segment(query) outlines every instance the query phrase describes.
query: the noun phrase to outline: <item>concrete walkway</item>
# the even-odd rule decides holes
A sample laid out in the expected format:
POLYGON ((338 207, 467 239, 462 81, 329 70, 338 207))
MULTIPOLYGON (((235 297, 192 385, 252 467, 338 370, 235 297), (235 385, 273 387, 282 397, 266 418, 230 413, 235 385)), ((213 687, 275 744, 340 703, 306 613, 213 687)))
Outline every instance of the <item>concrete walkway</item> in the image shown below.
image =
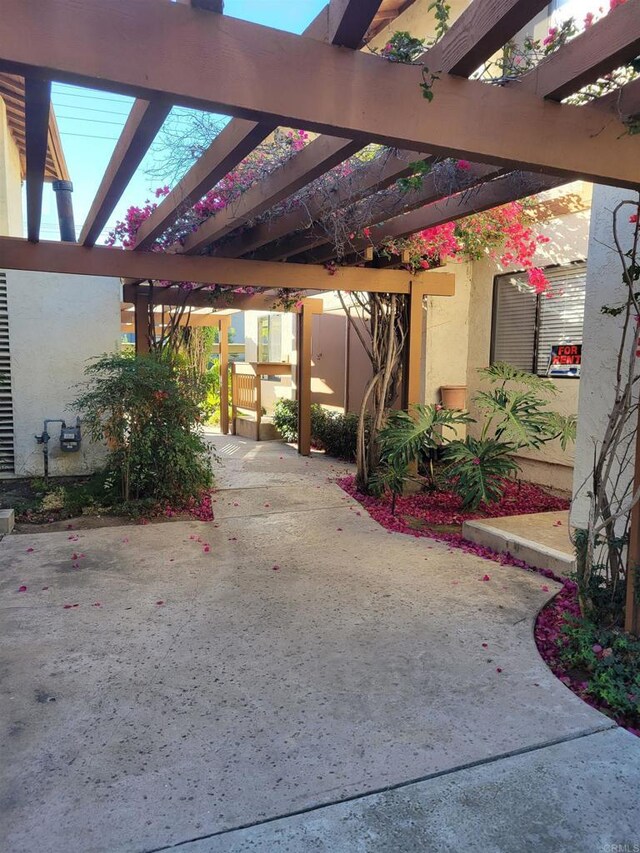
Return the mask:
POLYGON ((640 843, 636 794, 640 781, 640 742, 579 700, 550 674, 536 652, 531 629, 536 610, 553 594, 555 585, 537 576, 481 560, 435 543, 386 532, 331 481, 345 468, 322 458, 303 460, 285 445, 217 438, 223 462, 214 523, 184 522, 83 531, 10 536, 1 541, 2 821, 0 849, 18 853, 90 853, 94 851, 324 851, 354 853, 476 849, 484 851, 604 851, 604 844, 640 843))

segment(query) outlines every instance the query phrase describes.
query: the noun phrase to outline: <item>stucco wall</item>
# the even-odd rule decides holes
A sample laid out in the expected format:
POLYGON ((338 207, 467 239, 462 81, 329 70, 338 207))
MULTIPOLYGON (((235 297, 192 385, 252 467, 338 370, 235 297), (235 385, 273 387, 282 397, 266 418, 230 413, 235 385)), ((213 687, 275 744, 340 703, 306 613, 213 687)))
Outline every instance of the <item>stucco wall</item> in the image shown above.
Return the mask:
MULTIPOLYGON (((637 199, 637 194, 627 190, 620 190, 608 187, 596 187, 594 190, 587 276, 582 371, 579 402, 574 485, 574 501, 572 507, 572 523, 580 528, 586 526, 588 511, 587 494, 595 443, 600 440, 604 432, 608 415, 613 403, 617 352, 621 320, 603 316, 600 310, 602 306, 620 304, 625 296, 620 259, 612 247, 612 213, 617 204, 624 199, 637 199)), ((623 246, 630 246, 632 227, 628 222, 628 216, 623 214, 618 217, 619 238, 623 246)), ((625 470, 625 476, 630 479, 632 475, 633 459, 629 457, 625 470)))
MULTIPOLYGON (((484 386, 476 370, 489 365, 491 344, 493 289, 495 276, 511 271, 497 265, 494 261, 488 259, 473 263, 472 270, 469 309, 468 360, 468 403, 471 414, 480 421, 482 416, 472 404, 473 395, 484 386)), ((563 216, 559 216, 540 224, 539 231, 552 239, 549 243, 541 247, 535 260, 541 266, 569 263, 587 257, 588 243, 589 211, 581 211, 563 216)), ((573 482, 572 469, 575 449, 571 446, 564 452, 556 441, 536 452, 523 452, 519 460, 525 478, 547 485, 570 490, 573 482)), ((553 407, 562 414, 577 414, 580 380, 565 379, 555 382, 558 392, 553 401, 553 407)), ((469 433, 477 436, 481 428, 479 424, 469 426, 469 433)))
MULTIPOLYGON (((15 476, 42 475, 42 447, 36 444, 34 435, 42 432, 44 418, 62 418, 74 423, 76 413, 70 403, 77 394, 76 385, 83 381, 84 368, 92 357, 119 349, 120 335, 120 283, 118 279, 15 271, 8 270, 7 274, 12 396, 14 409, 15 476)), ((103 453, 101 448, 92 445, 85 435, 80 453, 62 453, 58 447, 59 427, 52 424, 50 448, 50 474, 55 475, 77 474, 92 471, 103 453)))
POLYGON ((465 385, 467 381, 467 371, 469 332, 469 321, 471 286, 471 264, 467 263, 446 264, 444 271, 454 273, 456 277, 454 297, 427 297, 425 301, 426 311, 424 340, 426 353, 424 369, 424 403, 435 403, 440 401, 439 390, 441 386, 452 385, 465 385))
POLYGON ((0 235, 21 237, 23 233, 22 216, 21 173, 19 154, 16 144, 8 128, 6 118, 6 105, 0 96, 0 235))

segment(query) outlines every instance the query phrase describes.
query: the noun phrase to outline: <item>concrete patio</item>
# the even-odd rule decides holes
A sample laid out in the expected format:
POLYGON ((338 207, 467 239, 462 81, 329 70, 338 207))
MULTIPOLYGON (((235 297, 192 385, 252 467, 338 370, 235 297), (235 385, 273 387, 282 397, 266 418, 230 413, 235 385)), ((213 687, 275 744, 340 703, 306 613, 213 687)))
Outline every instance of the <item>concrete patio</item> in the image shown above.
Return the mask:
POLYGON ((640 822, 633 793, 640 782, 640 742, 579 700, 550 673, 538 655, 531 634, 535 615, 557 586, 532 574, 486 562, 437 543, 386 532, 331 481, 346 468, 319 456, 307 461, 282 444, 216 437, 223 461, 213 523, 179 522, 5 537, 0 544, 2 595, 2 849, 16 853, 185 850, 198 851, 407 851, 477 849, 485 851, 602 851, 606 844, 638 843, 640 822))

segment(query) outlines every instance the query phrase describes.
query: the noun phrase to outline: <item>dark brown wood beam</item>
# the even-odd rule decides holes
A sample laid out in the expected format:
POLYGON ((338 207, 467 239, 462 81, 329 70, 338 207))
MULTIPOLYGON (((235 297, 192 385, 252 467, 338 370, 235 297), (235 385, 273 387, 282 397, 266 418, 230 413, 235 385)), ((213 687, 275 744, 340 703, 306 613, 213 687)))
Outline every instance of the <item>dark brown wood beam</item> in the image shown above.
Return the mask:
MULTIPOLYGON (((423 230, 497 207, 562 185, 567 179, 541 175, 534 173, 511 173, 477 187, 425 206, 411 213, 393 218, 372 228, 369 240, 358 239, 353 241, 352 248, 354 252, 363 252, 368 245, 380 245, 385 239, 401 239, 423 230)), ((310 252, 306 259, 311 263, 323 263, 335 255, 335 250, 331 254, 331 248, 318 253, 310 252)), ((352 262, 357 263, 358 259, 354 257, 352 262)))
MULTIPOLYGON (((338 183, 331 199, 331 206, 337 209, 347 204, 354 203, 371 193, 386 189, 400 178, 409 176, 414 170, 412 162, 426 159, 419 152, 403 151, 396 153, 390 150, 382 163, 377 160, 362 166, 355 176, 338 183)), ((322 196, 311 195, 303 206, 258 224, 221 245, 215 253, 225 257, 240 257, 305 226, 311 226, 325 211, 326 203, 322 196)))
POLYGON ((112 0, 107 6, 100 0, 51 0, 34 8, 35 0, 4 0, 0 26, 0 67, 15 72, 25 71, 152 99, 164 94, 176 103, 342 136, 478 161, 557 174, 573 174, 602 183, 636 188, 640 183, 637 165, 640 154, 640 138, 624 134, 625 127, 592 107, 577 107, 545 101, 519 87, 506 88, 444 74, 433 86, 434 100, 427 104, 419 88, 421 70, 413 66, 385 62, 361 52, 344 50, 306 38, 221 15, 204 15, 188 7, 154 0, 112 0), (162 54, 163 62, 140 65, 139 54, 162 54), (183 61, 184 54, 200 57, 197 66, 183 61), (180 33, 181 53, 175 51, 176 32, 180 33), (243 62, 229 62, 229 56, 243 56, 243 62), (282 56, 288 57, 284 75, 282 56))
POLYGON ((260 181, 256 183, 223 210, 211 217, 186 239, 183 252, 190 254, 196 253, 216 240, 223 237, 244 224, 247 220, 257 216, 354 154, 361 148, 361 144, 350 140, 323 135, 309 144, 282 166, 260 181))
POLYGON ((436 72, 444 70, 459 76, 468 77, 512 38, 541 11, 548 6, 548 0, 473 0, 454 22, 443 38, 423 57, 430 71, 436 72))
MULTIPOLYGON (((405 217, 408 213, 452 194, 457 194, 464 189, 469 192, 474 187, 496 178, 502 173, 499 168, 478 164, 470 164, 466 171, 447 164, 436 168, 423 179, 420 189, 404 193, 400 191, 386 199, 376 208, 372 208, 369 216, 362 224, 370 227, 397 217, 405 217), (398 205, 402 204, 402 213, 398 205)), ((326 229, 319 225, 315 225, 307 231, 294 235, 278 244, 270 245, 255 254, 256 258, 263 260, 281 260, 311 250, 320 257, 331 258, 335 256, 335 248, 329 241, 326 229), (323 250, 318 250, 318 246, 324 246, 323 250)), ((367 239, 362 245, 370 245, 367 239)))
POLYGON ((26 167, 26 184, 27 228, 28 240, 35 242, 39 240, 42 209, 43 188, 47 155, 51 83, 47 80, 27 78, 25 84, 26 167))
POLYGON ((555 52, 524 78, 511 84, 515 87, 525 86, 540 96, 559 101, 606 74, 640 55, 640 0, 628 0, 625 4, 613 9, 604 17, 555 52))
POLYGON ((171 105, 158 100, 150 101, 139 99, 134 102, 128 116, 81 231, 79 241, 82 245, 91 246, 95 244, 115 207, 160 129, 171 109, 171 105))
MULTIPOLYGON (((141 227, 137 236, 135 249, 147 249, 172 224, 182 211, 188 209, 212 188, 259 144, 277 128, 278 122, 269 121, 257 122, 235 119, 230 122, 212 142, 207 150, 159 205, 152 215, 141 227)), ((351 48, 358 47, 382 0, 332 0, 303 33, 307 37, 351 48)))
MULTIPOLYGON (((546 4, 542 0, 476 0, 457 19, 438 44, 424 55, 424 60, 433 70, 450 71, 463 75, 468 75, 511 37, 546 4)), ((228 257, 236 257, 265 244, 255 242, 268 231, 259 225, 250 232, 241 236, 236 244, 222 246, 219 253, 228 257)), ((188 241, 186 251, 195 251, 223 236, 208 220, 188 241)), ((297 225, 289 225, 295 214, 274 223, 269 240, 273 240, 302 225, 301 217, 309 215, 308 211, 299 212, 297 225)), ((383 188, 393 182, 394 176, 389 168, 376 187, 375 168, 373 163, 368 175, 371 179, 367 187, 367 174, 363 175, 362 187, 371 191, 383 188)), ((309 168, 308 184, 322 173, 323 153, 319 146, 322 137, 309 147, 309 154, 315 151, 317 158, 309 168)), ((395 180, 409 172, 406 163, 398 162, 395 180)), ((357 201, 361 196, 356 187, 349 202, 357 201)), ((413 161, 424 159, 424 155, 414 151, 413 161)), ((295 165, 291 162, 283 167, 284 172, 295 165)), ((262 191, 261 199, 268 200, 268 192, 262 191)), ((252 211, 247 211, 244 218, 250 218, 252 211)), ((274 193, 272 205, 278 203, 274 193)), ((261 209, 268 209, 266 202, 261 209)), ((219 220, 220 213, 214 219, 219 220)))

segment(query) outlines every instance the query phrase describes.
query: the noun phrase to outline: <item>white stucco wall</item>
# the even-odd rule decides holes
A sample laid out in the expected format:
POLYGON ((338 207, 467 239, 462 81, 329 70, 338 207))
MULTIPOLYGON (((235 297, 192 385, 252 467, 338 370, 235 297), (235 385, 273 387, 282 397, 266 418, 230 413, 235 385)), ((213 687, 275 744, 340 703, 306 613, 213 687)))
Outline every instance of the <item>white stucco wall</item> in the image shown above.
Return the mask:
MULTIPOLYGON (((626 298, 620 259, 613 248, 612 221, 613 210, 620 201, 629 199, 637 201, 638 195, 631 191, 598 186, 594 188, 587 274, 585 316, 579 403, 574 482, 574 500, 572 506, 572 525, 585 528, 588 515, 588 490, 595 445, 602 437, 613 402, 617 353, 621 320, 601 314, 602 305, 615 306, 626 298)), ((618 227, 621 246, 631 246, 632 226, 628 222, 628 209, 618 217, 618 227)), ((633 473, 633 458, 628 458, 623 477, 629 482, 633 473)))
MULTIPOLYGON (((76 386, 83 381, 83 372, 89 360, 97 355, 118 350, 120 337, 120 283, 118 279, 7 270, 7 278, 12 397, 14 410, 15 476, 42 475, 42 447, 36 444, 34 435, 42 432, 44 418, 63 418, 69 423, 75 422, 76 412, 71 404, 78 392, 76 386)), ((80 453, 62 453, 59 448, 59 425, 51 425, 50 472, 52 476, 92 472, 102 456, 103 449, 92 445, 85 435, 80 453)))

